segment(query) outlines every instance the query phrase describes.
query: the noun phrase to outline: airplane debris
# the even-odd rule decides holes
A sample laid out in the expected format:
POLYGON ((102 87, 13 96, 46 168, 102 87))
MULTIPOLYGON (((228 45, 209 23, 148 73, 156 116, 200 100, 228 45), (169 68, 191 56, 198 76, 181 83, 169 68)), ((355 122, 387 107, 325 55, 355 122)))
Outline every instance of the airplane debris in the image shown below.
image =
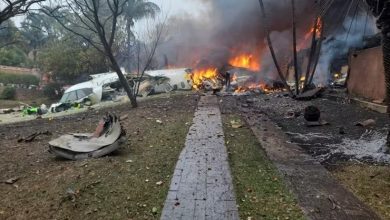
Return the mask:
POLYGON ((7 180, 3 182, 6 184, 7 184, 11 185, 17 182, 20 178, 18 177, 14 177, 7 180))
POLYGON ((56 139, 49 142, 49 152, 59 157, 71 160, 81 160, 91 158, 96 158, 104 156, 109 154, 118 149, 124 141, 125 132, 121 126, 120 122, 117 116, 111 114, 107 114, 100 122, 94 133, 88 134, 72 134, 64 135, 56 139))
POLYGON ((321 114, 321 113, 318 107, 314 106, 309 106, 305 108, 304 115, 305 120, 309 122, 316 122, 320 120, 321 114))
POLYGON ((372 126, 376 124, 376 121, 372 119, 370 119, 356 123, 356 126, 367 127, 372 126))
POLYGON ((239 120, 235 121, 237 120, 233 120, 229 123, 231 123, 231 127, 235 129, 242 128, 244 126, 242 122, 240 121, 242 120, 239 120))
POLYGON ((320 87, 318 88, 316 88, 305 92, 297 96, 296 97, 297 100, 310 100, 318 97, 322 95, 325 90, 324 88, 320 87))
POLYGON ((308 121, 306 122, 306 126, 311 127, 316 127, 321 126, 330 125, 330 123, 324 120, 321 120, 321 119, 317 121, 308 121))

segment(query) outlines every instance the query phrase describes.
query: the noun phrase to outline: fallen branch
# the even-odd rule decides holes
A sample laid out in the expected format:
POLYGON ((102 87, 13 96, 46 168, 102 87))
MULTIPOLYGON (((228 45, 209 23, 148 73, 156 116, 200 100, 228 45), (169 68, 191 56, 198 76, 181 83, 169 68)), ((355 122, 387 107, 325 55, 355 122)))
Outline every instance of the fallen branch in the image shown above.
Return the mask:
POLYGON ((48 131, 44 131, 46 132, 37 132, 30 135, 24 138, 22 138, 18 139, 18 143, 22 142, 29 143, 35 140, 35 138, 42 135, 46 135, 48 136, 52 135, 52 133, 48 131))

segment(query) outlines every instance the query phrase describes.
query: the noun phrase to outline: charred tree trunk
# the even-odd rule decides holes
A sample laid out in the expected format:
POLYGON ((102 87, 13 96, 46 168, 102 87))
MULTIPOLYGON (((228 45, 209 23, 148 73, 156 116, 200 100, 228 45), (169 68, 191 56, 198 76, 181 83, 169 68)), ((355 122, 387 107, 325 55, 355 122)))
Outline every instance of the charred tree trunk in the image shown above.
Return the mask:
POLYGON ((310 84, 308 84, 310 76, 310 72, 312 65, 313 60, 316 53, 317 44, 317 40, 316 39, 317 35, 318 23, 320 18, 318 17, 316 17, 313 30, 312 40, 311 47, 308 64, 305 77, 304 83, 304 87, 302 91, 303 92, 305 92, 307 88, 310 84))
POLYGON ((325 24, 323 20, 321 26, 320 38, 319 38, 317 43, 316 43, 318 48, 315 57, 314 65, 312 71, 311 75, 310 76, 310 80, 309 78, 308 85, 314 84, 313 83, 313 82, 317 67, 320 60, 322 47, 322 43, 324 39, 324 34, 325 24))
POLYGON ((270 52, 276 68, 280 79, 291 96, 293 96, 293 94, 288 84, 287 83, 286 78, 285 78, 277 60, 276 56, 271 39, 268 27, 267 18, 264 5, 263 0, 259 0, 259 2, 261 10, 263 22, 263 26, 270 52))
MULTIPOLYGON (((390 108, 390 1, 388 0, 366 0, 367 3, 375 16, 378 17, 377 24, 379 29, 381 29, 382 35, 382 40, 384 64, 385 75, 386 93, 386 105, 390 108)), ((390 125, 387 126, 388 130, 387 143, 387 152, 390 152, 390 125)), ((390 110, 388 108, 388 114, 390 117, 390 110)))
MULTIPOLYGON (((390 117, 390 38, 389 33, 390 35, 390 30, 386 30, 388 31, 387 33, 383 33, 383 45, 384 65, 385 72, 386 90, 386 103, 388 107, 388 113, 390 117)), ((390 149, 390 125, 388 125, 389 132, 387 138, 387 142, 388 152, 390 149)))
POLYGON ((134 108, 138 107, 138 104, 135 95, 134 96, 133 91, 130 87, 129 84, 120 67, 113 55, 111 54, 112 55, 108 55, 112 65, 111 66, 113 70, 117 73, 119 80, 130 100, 131 106, 134 108))
POLYGON ((296 28, 295 9, 295 0, 291 0, 292 4, 292 14, 293 26, 292 24, 293 30, 293 49, 294 63, 295 81, 295 85, 296 95, 299 95, 299 84, 300 79, 298 69, 298 64, 297 47, 296 28))

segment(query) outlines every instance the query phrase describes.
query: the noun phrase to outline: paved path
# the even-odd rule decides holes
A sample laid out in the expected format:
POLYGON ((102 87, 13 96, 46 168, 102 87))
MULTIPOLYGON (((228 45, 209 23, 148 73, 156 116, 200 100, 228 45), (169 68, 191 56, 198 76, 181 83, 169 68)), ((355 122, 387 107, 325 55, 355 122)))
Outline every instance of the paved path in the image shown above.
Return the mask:
POLYGON ((189 220, 193 219, 232 220, 238 220, 239 216, 234 194, 227 153, 225 144, 220 111, 218 105, 218 99, 214 96, 203 96, 200 101, 194 119, 193 124, 187 136, 185 147, 178 160, 170 188, 161 217, 162 220, 174 220, 178 219, 189 220))

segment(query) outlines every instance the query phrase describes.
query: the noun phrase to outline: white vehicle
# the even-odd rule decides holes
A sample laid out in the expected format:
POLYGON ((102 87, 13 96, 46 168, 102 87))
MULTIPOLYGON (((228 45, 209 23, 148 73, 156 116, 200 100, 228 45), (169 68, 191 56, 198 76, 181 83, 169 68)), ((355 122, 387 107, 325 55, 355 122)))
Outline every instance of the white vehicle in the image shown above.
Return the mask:
POLYGON ((103 73, 101 74, 91 75, 91 80, 86 82, 74 85, 67 89, 59 102, 51 105, 49 112, 53 113, 56 112, 60 112, 71 108, 72 104, 79 103, 83 103, 91 105, 101 102, 104 93, 110 91, 109 85, 119 81, 119 79, 116 73, 103 73))

